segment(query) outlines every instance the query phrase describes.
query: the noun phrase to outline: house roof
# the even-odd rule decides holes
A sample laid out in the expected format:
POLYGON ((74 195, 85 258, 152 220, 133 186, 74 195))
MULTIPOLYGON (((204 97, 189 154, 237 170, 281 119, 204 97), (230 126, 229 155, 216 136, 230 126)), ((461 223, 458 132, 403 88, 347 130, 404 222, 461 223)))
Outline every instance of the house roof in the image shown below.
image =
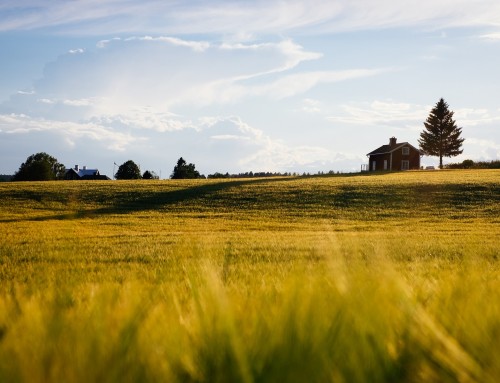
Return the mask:
POLYGON ((72 171, 81 178, 85 176, 92 176, 99 175, 99 173, 98 169, 78 169, 78 172, 76 169, 72 168, 71 168, 66 171, 68 172, 72 171))
POLYGON ((419 152, 419 150, 412 145, 407 142, 401 142, 403 143, 398 143, 392 146, 388 144, 382 146, 367 154, 367 156, 381 154, 387 154, 395 151, 405 146, 409 146, 413 148, 415 150, 419 152))

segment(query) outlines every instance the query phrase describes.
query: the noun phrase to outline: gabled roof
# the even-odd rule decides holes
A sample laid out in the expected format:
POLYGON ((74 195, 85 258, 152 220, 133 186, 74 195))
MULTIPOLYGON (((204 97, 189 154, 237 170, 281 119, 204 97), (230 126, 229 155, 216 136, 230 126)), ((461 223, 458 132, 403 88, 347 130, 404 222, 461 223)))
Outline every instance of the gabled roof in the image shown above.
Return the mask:
POLYGON ((72 168, 71 168, 66 171, 68 172, 72 171, 73 172, 81 178, 87 176, 94 176, 99 175, 99 173, 98 169, 80 169, 77 171, 76 169, 72 168))
POLYGON ((373 155, 384 154, 388 154, 397 150, 405 146, 409 146, 413 148, 415 150, 419 152, 419 150, 412 145, 407 142, 402 142, 392 146, 388 144, 382 146, 371 152, 366 155, 368 156, 373 155))

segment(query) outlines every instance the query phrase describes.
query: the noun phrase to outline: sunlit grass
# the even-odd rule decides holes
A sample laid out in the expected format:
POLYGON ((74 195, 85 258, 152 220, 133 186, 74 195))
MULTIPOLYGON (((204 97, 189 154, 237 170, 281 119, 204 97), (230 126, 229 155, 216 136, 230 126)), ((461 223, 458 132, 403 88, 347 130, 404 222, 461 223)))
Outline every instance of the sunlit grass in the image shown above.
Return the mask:
POLYGON ((146 381, 193 382, 316 382, 496 382, 500 376, 500 218, 500 171, 437 171, 358 176, 202 181, 0 183, 0 381, 12 382, 142 382, 146 381))

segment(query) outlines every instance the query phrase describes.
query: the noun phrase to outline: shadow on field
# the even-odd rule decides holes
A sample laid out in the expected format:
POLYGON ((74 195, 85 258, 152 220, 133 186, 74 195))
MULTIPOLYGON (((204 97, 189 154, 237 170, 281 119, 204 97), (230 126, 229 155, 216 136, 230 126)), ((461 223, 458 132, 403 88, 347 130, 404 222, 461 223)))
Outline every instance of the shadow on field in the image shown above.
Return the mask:
POLYGON ((404 217, 409 215, 436 216, 442 214, 463 217, 468 214, 494 216, 499 214, 500 191, 497 183, 457 183, 395 182, 390 184, 380 183, 342 183, 338 184, 299 182, 306 179, 338 177, 324 176, 269 178, 221 180, 195 183, 181 189, 174 188, 183 184, 146 182, 139 184, 104 183, 84 188, 73 187, 45 188, 34 190, 20 188, 5 190, 0 196, 8 205, 19 206, 26 204, 25 208, 29 215, 19 218, 0 219, 2 223, 30 221, 67 220, 159 210, 176 209, 180 212, 205 212, 257 210, 300 216, 306 214, 320 218, 329 218, 356 214, 364 219, 378 219, 386 217, 404 217), (284 184, 291 181, 297 181, 292 187, 272 186, 278 183, 284 184), (43 210, 45 215, 36 216, 36 210, 43 210), (46 214, 53 208, 54 214, 46 214), (250 188, 243 188, 250 185, 255 185, 250 188))
MULTIPOLYGON (((5 223, 27 221, 37 221, 58 220, 75 219, 114 214, 125 214, 142 211, 154 210, 198 199, 202 200, 217 195, 217 193, 230 189, 253 184, 261 184, 290 181, 300 179, 297 177, 286 177, 282 178, 265 178, 225 181, 202 184, 182 189, 175 190, 161 191, 161 184, 152 192, 147 192, 142 189, 136 190, 132 189, 126 193, 118 191, 110 193, 113 197, 110 206, 92 209, 78 209, 77 211, 67 213, 15 219, 0 219, 0 221, 5 223)), ((67 202, 68 198, 61 193, 42 191, 36 192, 24 190, 11 192, 7 197, 17 200, 31 200, 39 203, 51 201, 58 202, 67 202)), ((111 202, 102 195, 101 195, 95 197, 99 203, 111 202)), ((92 198, 91 202, 96 202, 92 198)))

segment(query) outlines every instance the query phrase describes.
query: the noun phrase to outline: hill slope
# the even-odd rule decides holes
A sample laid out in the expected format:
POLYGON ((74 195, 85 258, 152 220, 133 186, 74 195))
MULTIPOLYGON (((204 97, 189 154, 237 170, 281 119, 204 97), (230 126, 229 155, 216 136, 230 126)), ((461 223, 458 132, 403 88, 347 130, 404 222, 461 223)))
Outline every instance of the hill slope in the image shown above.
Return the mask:
POLYGON ((418 382, 423 381, 494 382, 500 374, 500 345, 498 341, 500 309, 500 171, 471 171, 413 172, 371 175, 235 180, 0 183, 0 381, 71 381, 146 382, 279 381, 418 382))

